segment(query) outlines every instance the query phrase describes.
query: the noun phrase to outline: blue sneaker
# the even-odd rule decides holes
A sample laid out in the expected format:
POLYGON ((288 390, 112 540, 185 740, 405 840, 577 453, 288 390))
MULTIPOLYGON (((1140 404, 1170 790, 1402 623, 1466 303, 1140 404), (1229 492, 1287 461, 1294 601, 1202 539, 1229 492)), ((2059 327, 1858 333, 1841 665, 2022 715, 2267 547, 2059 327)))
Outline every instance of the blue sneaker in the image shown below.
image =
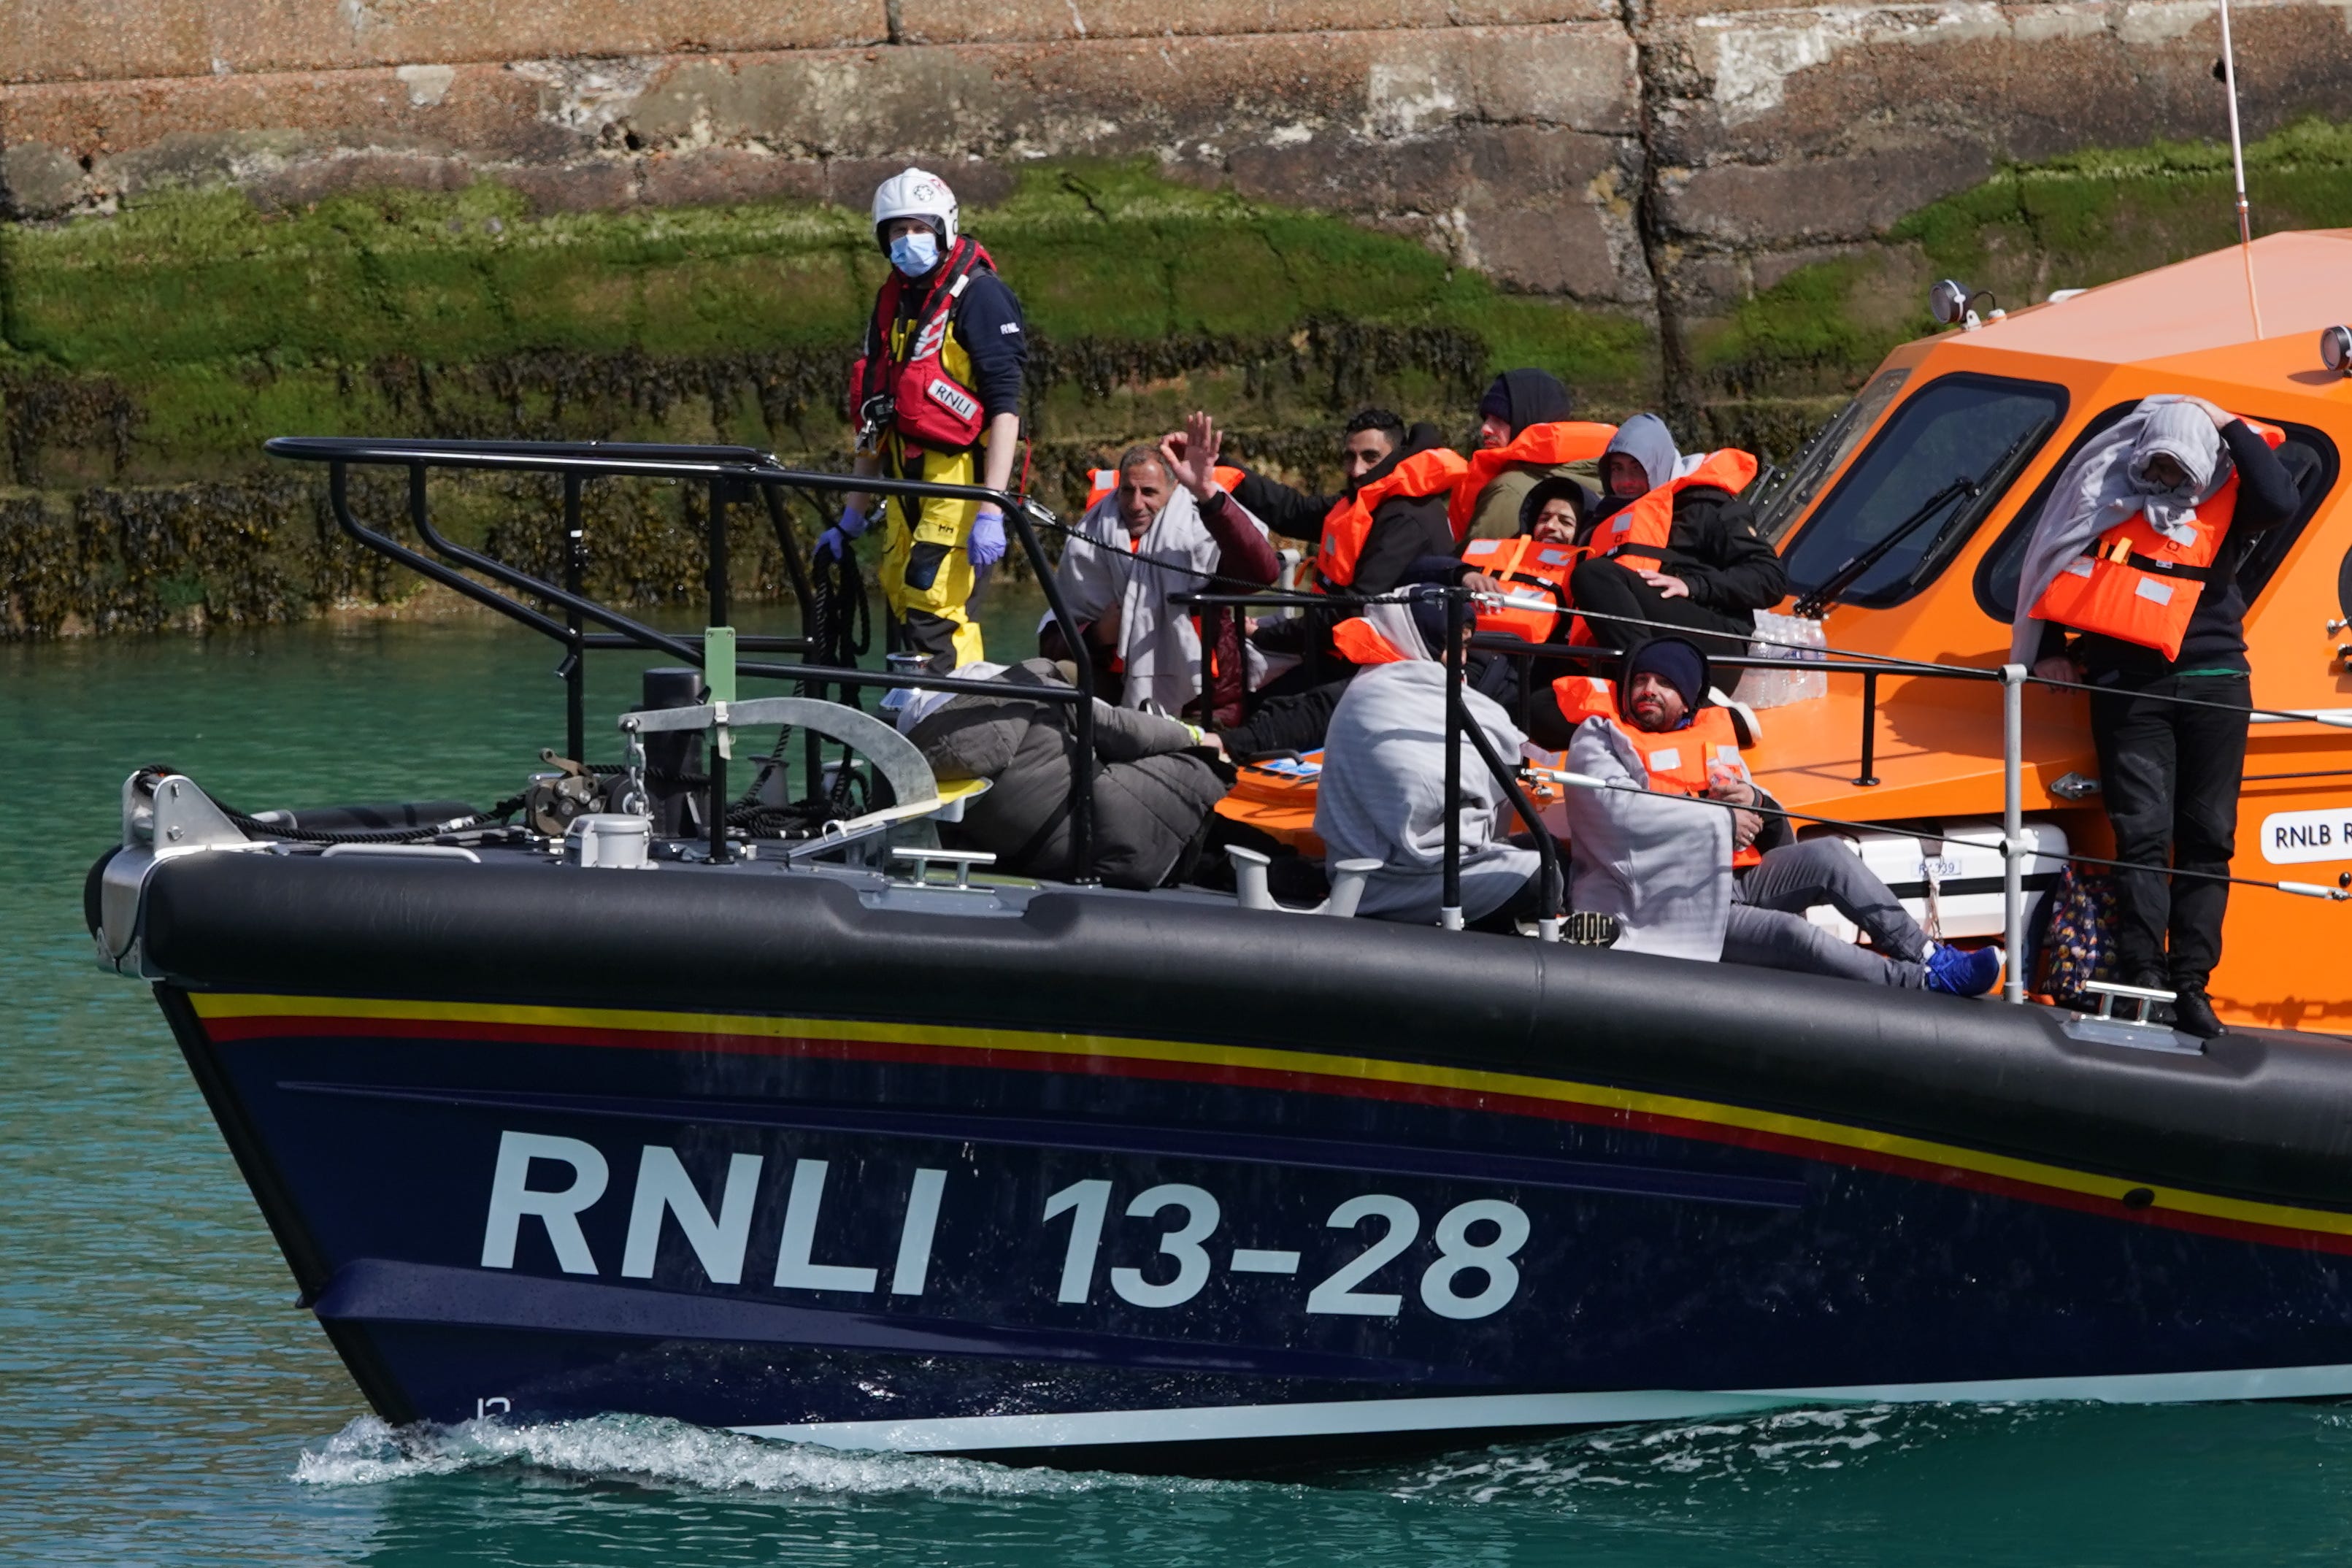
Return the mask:
POLYGON ((1926 961, 1927 989, 1960 996, 1977 996, 1990 992, 2000 982, 2004 963, 2004 952, 1997 944, 1971 950, 1939 944, 1926 961))

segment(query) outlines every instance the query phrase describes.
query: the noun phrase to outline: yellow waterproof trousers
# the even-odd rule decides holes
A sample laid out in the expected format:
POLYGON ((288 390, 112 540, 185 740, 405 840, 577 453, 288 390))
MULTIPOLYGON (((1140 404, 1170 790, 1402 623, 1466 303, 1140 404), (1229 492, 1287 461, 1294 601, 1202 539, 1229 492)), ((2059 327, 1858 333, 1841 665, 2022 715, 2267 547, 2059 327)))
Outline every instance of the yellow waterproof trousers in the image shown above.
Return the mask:
MULTIPOLYGON (((932 655, 932 668, 943 672, 983 658, 982 628, 968 618, 967 605, 976 582, 968 550, 978 503, 940 498, 892 498, 887 502, 884 552, 879 580, 888 611, 905 647, 932 655)), ((977 448, 955 453, 924 453, 919 478, 934 482, 969 485, 978 483, 977 448)))

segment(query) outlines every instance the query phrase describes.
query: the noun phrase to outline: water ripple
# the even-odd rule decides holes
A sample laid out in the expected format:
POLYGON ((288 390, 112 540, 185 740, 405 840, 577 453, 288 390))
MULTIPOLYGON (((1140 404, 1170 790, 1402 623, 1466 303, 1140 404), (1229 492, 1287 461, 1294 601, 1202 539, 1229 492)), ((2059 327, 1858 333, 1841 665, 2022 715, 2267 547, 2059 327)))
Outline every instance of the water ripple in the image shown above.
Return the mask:
POLYGON ((999 1498, 1056 1497, 1119 1490, 1208 1495, 1251 1489, 1234 1483, 1010 1468, 982 1462, 894 1453, 856 1452, 768 1440, 667 1419, 615 1415, 545 1424, 514 1425, 492 1419, 444 1427, 427 1424, 396 1428, 373 1415, 355 1419, 319 1448, 303 1450, 290 1478, 299 1483, 328 1487, 363 1486, 511 1464, 586 1479, 624 1479, 692 1489, 877 1496, 907 1493, 999 1498))

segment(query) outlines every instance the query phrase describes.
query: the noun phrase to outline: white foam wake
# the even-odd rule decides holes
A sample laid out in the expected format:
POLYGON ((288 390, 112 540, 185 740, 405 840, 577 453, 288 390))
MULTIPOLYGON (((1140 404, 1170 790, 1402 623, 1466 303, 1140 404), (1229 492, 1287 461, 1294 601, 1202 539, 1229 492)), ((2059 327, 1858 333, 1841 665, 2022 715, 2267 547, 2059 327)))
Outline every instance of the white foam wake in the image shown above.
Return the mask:
POLYGON ((1773 1475, 1833 1469, 1985 1431, 2011 1430, 2069 1407, 2047 1405, 1874 1405, 1774 1411, 1751 1416, 1678 1424, 1663 1423, 1595 1430, 1534 1444, 1497 1446, 1480 1454, 1453 1456, 1403 1475, 1389 1489, 1394 1496, 1485 1503, 1506 1499, 1556 1500, 1590 1489, 1645 1489, 1720 1482, 1742 1484, 1773 1475))
POLYGON ((767 1440, 672 1420, 630 1415, 604 1415, 541 1425, 512 1425, 491 1418, 448 1427, 427 1425, 396 1428, 374 1416, 357 1417, 319 1448, 303 1450, 290 1479, 304 1484, 331 1487, 373 1485, 511 1464, 582 1477, 621 1478, 690 1489, 875 1495, 912 1492, 1010 1497, 1063 1495, 1121 1489, 1164 1492, 1222 1491, 1229 1483, 1008 1468, 975 1461, 889 1453, 851 1452, 767 1440))

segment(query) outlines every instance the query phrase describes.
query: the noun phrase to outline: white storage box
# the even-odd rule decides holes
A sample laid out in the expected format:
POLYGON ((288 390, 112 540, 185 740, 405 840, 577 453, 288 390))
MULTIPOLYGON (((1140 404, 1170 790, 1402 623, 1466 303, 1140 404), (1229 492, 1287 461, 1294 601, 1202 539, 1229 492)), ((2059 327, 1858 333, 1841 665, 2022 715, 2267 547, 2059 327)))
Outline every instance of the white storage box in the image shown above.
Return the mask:
MULTIPOLYGON (((1833 835, 1885 881, 1930 935, 1952 939, 2000 938, 2004 932, 2004 864, 1999 847, 2002 831, 1998 819, 1947 822, 1941 838, 1891 832, 1833 835)), ((2023 826, 2024 838, 2038 853, 2024 865, 2025 914, 2029 931, 2042 893, 2053 885, 2064 862, 2043 855, 2062 855, 2069 848, 2064 830, 2055 823, 2028 819, 2023 826)), ((1857 928, 1832 907, 1816 906, 1806 912, 1811 921, 1851 941, 1857 928)))

